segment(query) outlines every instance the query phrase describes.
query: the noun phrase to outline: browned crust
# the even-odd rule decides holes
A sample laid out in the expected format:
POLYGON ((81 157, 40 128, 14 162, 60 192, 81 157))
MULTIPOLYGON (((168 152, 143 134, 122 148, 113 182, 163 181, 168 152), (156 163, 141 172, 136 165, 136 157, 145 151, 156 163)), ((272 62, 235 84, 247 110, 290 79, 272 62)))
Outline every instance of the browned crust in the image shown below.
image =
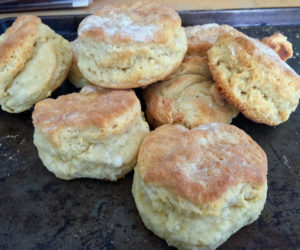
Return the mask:
POLYGON ((82 89, 80 93, 74 93, 60 96, 56 99, 49 98, 39 102, 36 105, 32 116, 34 125, 35 127, 39 127, 45 135, 51 136, 61 129, 68 127, 74 127, 80 129, 90 128, 94 127, 102 129, 103 131, 107 128, 110 129, 115 127, 117 131, 127 127, 141 112, 140 103, 133 90, 110 90, 98 89, 97 87, 87 86, 82 89))
POLYGON ((187 50, 188 55, 193 55, 206 56, 207 51, 212 47, 212 44, 208 42, 204 42, 200 44, 188 44, 188 52, 187 50))
POLYGON ((228 189, 241 183, 247 183, 257 188, 262 187, 266 181, 267 169, 267 157, 263 150, 246 133, 234 126, 218 123, 213 123, 200 126, 195 129, 189 130, 177 125, 164 125, 151 132, 145 137, 141 146, 138 158, 138 169, 145 183, 165 188, 170 191, 196 204, 203 203, 208 203, 216 200, 222 196, 228 189))
POLYGON ((174 102, 172 98, 159 96, 154 93, 150 93, 146 95, 145 94, 145 99, 147 106, 147 118, 153 119, 161 125, 162 124, 171 124, 174 122, 173 115, 173 108, 174 102))
POLYGON ((275 51, 280 57, 283 61, 285 61, 293 56, 293 50, 292 45, 288 40, 287 42, 287 37, 280 33, 276 33, 268 37, 264 37, 261 41, 267 45, 275 51))
POLYGON ((33 46, 34 41, 34 37, 37 33, 39 29, 39 25, 41 24, 41 20, 35 16, 25 15, 17 18, 11 27, 7 29, 4 36, 5 36, 4 40, 0 44, 0 69, 1 71, 10 64, 16 62, 14 66, 17 71, 19 71, 23 68, 26 61, 18 60, 18 58, 29 58, 31 54, 33 46))
POLYGON ((6 30, 5 35, 5 39, 0 44, 0 52, 1 50, 0 57, 0 67, 3 65, 7 64, 10 59, 11 59, 11 55, 15 52, 16 49, 19 49, 24 42, 25 41, 31 37, 33 37, 38 31, 39 25, 41 21, 38 17, 32 16, 21 16, 16 19, 16 20, 11 27, 6 30))
POLYGON ((174 38, 174 29, 181 26, 181 20, 178 14, 172 8, 162 5, 157 2, 142 1, 132 2, 133 3, 107 5, 92 15, 85 18, 79 25, 78 32, 80 38, 86 38, 99 41, 104 41, 109 40, 116 43, 121 42, 123 43, 138 42, 135 38, 136 35, 147 37, 143 42, 148 43, 152 42, 157 43, 165 43, 174 38), (93 19, 102 18, 96 21, 99 25, 86 25, 93 19), (147 36, 147 29, 154 34, 148 37, 147 36))
MULTIPOLYGON (((243 65, 250 71, 255 70, 256 66, 259 64, 264 66, 265 74, 271 74, 272 71, 277 72, 281 72, 280 77, 285 77, 285 82, 284 84, 279 80, 273 80, 276 82, 270 83, 275 85, 273 87, 278 94, 279 95, 284 95, 285 90, 285 86, 290 78, 290 82, 294 87, 295 93, 290 93, 294 95, 298 93, 300 89, 300 79, 293 69, 292 69, 285 63, 284 63, 276 53, 271 53, 273 50, 267 51, 268 48, 258 40, 250 38, 246 36, 231 36, 229 33, 219 38, 218 42, 214 45, 217 46, 227 44, 235 44, 235 48, 239 48, 239 52, 231 56, 236 57, 239 62, 239 65, 243 65)), ((234 93, 232 83, 227 81, 224 77, 223 72, 217 69, 218 65, 210 61, 209 66, 218 89, 226 98, 229 102, 241 111, 246 117, 255 122, 259 123, 263 123, 274 126, 288 119, 289 114, 281 121, 270 120, 263 116, 250 105, 246 102, 241 101, 234 93)), ((210 50, 208 53, 210 60, 215 56, 210 54, 210 50)))

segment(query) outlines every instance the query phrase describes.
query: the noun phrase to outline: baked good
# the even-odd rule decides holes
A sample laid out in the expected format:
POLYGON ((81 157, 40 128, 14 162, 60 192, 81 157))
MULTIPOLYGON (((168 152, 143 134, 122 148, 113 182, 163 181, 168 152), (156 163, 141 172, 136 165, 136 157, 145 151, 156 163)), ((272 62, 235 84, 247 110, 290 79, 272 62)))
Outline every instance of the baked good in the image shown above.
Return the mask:
POLYGON ((101 89, 90 85, 83 88, 80 92, 61 96, 56 99, 46 99, 36 104, 33 114, 34 134, 34 143, 38 150, 39 156, 48 170, 52 172, 59 178, 67 180, 83 177, 111 180, 116 180, 123 177, 127 173, 132 170, 136 162, 139 147, 143 137, 149 132, 149 126, 145 121, 142 113, 140 103, 133 90, 111 90, 101 89))
POLYGON ((219 37, 227 33, 234 35, 240 35, 244 34, 240 32, 231 26, 227 25, 221 25, 214 23, 207 23, 209 24, 191 26, 185 27, 186 37, 187 35, 188 46, 187 55, 191 55, 206 56, 208 51, 217 40, 219 37))
POLYGON ((271 125, 277 125, 287 120, 291 114, 297 107, 300 95, 300 78, 273 50, 263 43, 258 40, 250 38, 246 36, 232 36, 227 34, 219 38, 218 40, 208 52, 210 70, 215 81, 218 89, 226 98, 232 104, 236 107, 247 117, 255 122, 271 125))
POLYGON ((84 86, 92 84, 92 83, 87 80, 82 74, 78 66, 78 53, 77 49, 76 40, 72 42, 71 42, 73 54, 73 57, 71 67, 68 76, 68 80, 77 88, 83 88, 84 86))
POLYGON ((234 126, 220 123, 209 123, 190 130, 178 125, 164 125, 149 133, 143 140, 135 169, 132 191, 138 211, 146 227, 160 237, 166 240, 168 244, 181 249, 214 249, 220 245, 234 233, 244 226, 251 223, 258 218, 265 204, 267 189, 267 159, 264 152, 246 133, 234 126))
POLYGON ((205 123, 214 122, 231 123, 231 121, 239 112, 236 108, 227 102, 217 90, 209 70, 207 57, 191 56, 187 56, 176 72, 163 81, 151 85, 146 88, 144 92, 144 97, 146 105, 146 113, 147 119, 152 126, 156 127, 165 124, 181 124, 188 128, 192 128, 205 123))
POLYGON ((78 60, 78 65, 84 77, 98 86, 109 88, 124 89, 145 86, 157 81, 163 79, 174 71, 180 64, 185 54, 187 47, 186 36, 184 30, 181 26, 181 20, 179 16, 173 9, 161 5, 156 2, 134 2, 129 4, 119 5, 109 5, 97 12, 85 18, 79 26, 77 46, 79 55, 78 60))
MULTIPOLYGON (((206 56, 207 52, 218 39, 221 36, 228 34, 235 36, 241 36, 245 35, 245 34, 228 25, 221 25, 214 23, 207 23, 209 24, 190 26, 185 28, 186 36, 187 34, 188 46, 187 55, 193 55, 206 56)), ((292 45, 285 36, 280 33, 276 33, 271 36, 262 38, 262 42, 264 43, 274 50, 281 58, 281 59, 285 61, 289 58, 293 56, 293 52, 292 45)))
POLYGON ((275 51, 280 57, 283 61, 285 61, 293 56, 293 52, 292 45, 287 39, 287 37, 280 33, 276 33, 268 37, 264 37, 261 41, 267 45, 275 51))
POLYGON ((18 17, 11 27, 7 29, 5 33, 0 36, 0 103, 3 110, 13 113, 18 113, 26 110, 30 108, 37 102, 51 95, 54 90, 59 87, 67 76, 70 66, 72 58, 72 52, 70 43, 52 30, 46 25, 41 22, 40 18, 28 15, 18 17))

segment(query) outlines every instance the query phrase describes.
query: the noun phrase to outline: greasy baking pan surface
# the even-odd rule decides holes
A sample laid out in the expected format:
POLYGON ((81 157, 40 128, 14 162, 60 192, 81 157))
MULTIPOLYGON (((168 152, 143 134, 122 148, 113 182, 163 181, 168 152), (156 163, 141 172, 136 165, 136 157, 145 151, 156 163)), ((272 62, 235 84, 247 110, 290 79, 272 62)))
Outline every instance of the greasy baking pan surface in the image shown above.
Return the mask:
MULTIPOLYGON (((86 179, 63 181, 58 179, 44 167, 33 144, 33 127, 31 118, 32 110, 19 114, 10 114, 0 110, 0 249, 169 249, 164 240, 158 238, 144 227, 136 209, 131 193, 132 173, 128 174, 124 179, 114 182, 86 179)), ((269 165, 268 178, 269 189, 267 202, 260 218, 252 224, 242 229, 231 237, 219 249, 258 249, 267 248, 290 249, 300 247, 300 107, 288 121, 276 127, 256 124, 239 115, 233 123, 248 133, 267 153, 269 165)), ((180 13, 183 19, 183 25, 200 24, 210 22, 228 23, 235 26, 250 36, 261 38, 278 31, 287 36, 294 46, 294 57, 287 62, 300 74, 300 8, 288 9, 209 11, 186 11, 180 13)), ((83 16, 55 16, 42 18, 45 23, 69 40, 76 38, 76 29, 83 16)), ((54 97, 77 90, 67 80, 63 86, 54 93, 54 97)), ((0 19, 0 33, 4 32, 14 19, 0 19)))

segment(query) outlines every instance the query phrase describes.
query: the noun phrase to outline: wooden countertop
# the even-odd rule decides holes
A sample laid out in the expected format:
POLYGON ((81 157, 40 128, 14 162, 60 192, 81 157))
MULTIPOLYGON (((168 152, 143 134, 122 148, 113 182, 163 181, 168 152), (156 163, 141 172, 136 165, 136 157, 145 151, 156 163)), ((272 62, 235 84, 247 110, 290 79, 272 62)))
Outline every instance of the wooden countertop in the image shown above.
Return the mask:
MULTIPOLYGON (((160 0, 161 3, 167 4, 178 10, 206 9, 228 9, 251 8, 258 8, 281 7, 300 7, 300 0, 284 0, 286 1, 278 0, 266 0, 262 1, 256 0, 238 0, 240 1, 232 0, 181 0, 160 0)), ((89 7, 85 8, 70 9, 58 10, 44 11, 26 12, 28 14, 41 15, 63 15, 84 14, 91 13, 96 11, 103 6, 112 2, 111 0, 95 0, 89 7)), ((15 16, 23 15, 25 12, 20 12, 18 13, 10 13, 0 14, 0 18, 15 16)), ((133 1, 131 0, 114 0, 113 3, 123 3, 133 1)))

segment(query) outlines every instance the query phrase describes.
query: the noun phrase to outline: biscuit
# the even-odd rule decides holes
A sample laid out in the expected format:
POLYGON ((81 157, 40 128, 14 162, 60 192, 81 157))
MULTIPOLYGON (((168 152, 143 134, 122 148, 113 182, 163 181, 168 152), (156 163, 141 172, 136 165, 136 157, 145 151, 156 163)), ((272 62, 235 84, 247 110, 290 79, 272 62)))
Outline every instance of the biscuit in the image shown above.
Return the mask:
POLYGON ((218 89, 226 98, 232 104, 240 110, 243 114, 254 122, 263 123, 273 126, 281 123, 287 120, 291 114, 297 107, 300 95, 300 78, 273 50, 258 40, 250 38, 246 36, 235 36, 225 35, 218 40, 208 52, 210 70, 215 81, 218 89))
POLYGON ((156 127, 165 124, 181 124, 188 128, 192 128, 205 123, 214 122, 231 123, 231 120, 237 115, 239 111, 225 100, 215 87, 214 82, 209 71, 208 62, 207 57, 191 56, 187 56, 177 71, 165 80, 148 86, 144 92, 144 97, 146 105, 146 113, 147 119, 152 126, 156 127))
POLYGON ((59 87, 67 76, 70 66, 72 58, 72 52, 70 43, 52 30, 46 25, 41 22, 40 18, 33 16, 19 16, 11 27, 7 29, 5 33, 0 36, 0 103, 3 110, 13 113, 18 113, 26 110, 30 108, 37 102, 51 95, 54 90, 59 87))
POLYGON ((92 83, 87 80, 82 74, 78 66, 78 52, 76 43, 76 39, 75 41, 71 42, 73 54, 73 57, 71 67, 68 76, 68 80, 77 88, 83 88, 84 86, 92 84, 92 83))
POLYGON ((208 51, 217 40, 219 37, 227 33, 234 35, 240 35, 244 34, 235 29, 231 26, 227 25, 219 25, 215 23, 210 23, 208 24, 191 26, 187 27, 185 27, 186 37, 187 35, 188 46, 187 55, 191 55, 206 56, 208 51))
POLYGON ((246 133, 234 126, 220 123, 209 123, 190 130, 178 125, 164 125, 149 133, 143 140, 138 157, 137 165, 135 169, 132 191, 138 211, 145 226, 155 234, 166 240, 168 244, 181 249, 215 249, 242 227, 251 223, 258 218, 265 204, 267 191, 267 159, 264 152, 246 133))
POLYGON ((140 103, 133 90, 111 90, 101 89, 90 85, 83 88, 80 92, 61 96, 56 99, 46 99, 36 104, 33 114, 34 134, 34 143, 38 150, 38 154, 46 168, 53 173, 59 178, 67 180, 84 177, 111 180, 117 180, 132 170, 135 165, 140 144, 143 137, 149 132, 149 126, 145 121, 142 113, 140 103))
POLYGON ((164 78, 176 70, 183 59, 187 48, 186 36, 184 30, 181 26, 181 20, 179 16, 173 9, 161 5, 155 2, 135 2, 130 4, 118 5, 109 5, 94 14, 87 17, 82 21, 78 29, 78 40, 77 45, 79 57, 78 58, 78 66, 84 77, 96 85, 108 88, 124 89, 145 86, 164 78))
POLYGON ((293 52, 292 45, 288 40, 287 42, 287 37, 280 33, 276 33, 268 37, 264 37, 261 41, 265 44, 267 45, 275 51, 280 57, 283 61, 285 61, 293 56, 293 52))

